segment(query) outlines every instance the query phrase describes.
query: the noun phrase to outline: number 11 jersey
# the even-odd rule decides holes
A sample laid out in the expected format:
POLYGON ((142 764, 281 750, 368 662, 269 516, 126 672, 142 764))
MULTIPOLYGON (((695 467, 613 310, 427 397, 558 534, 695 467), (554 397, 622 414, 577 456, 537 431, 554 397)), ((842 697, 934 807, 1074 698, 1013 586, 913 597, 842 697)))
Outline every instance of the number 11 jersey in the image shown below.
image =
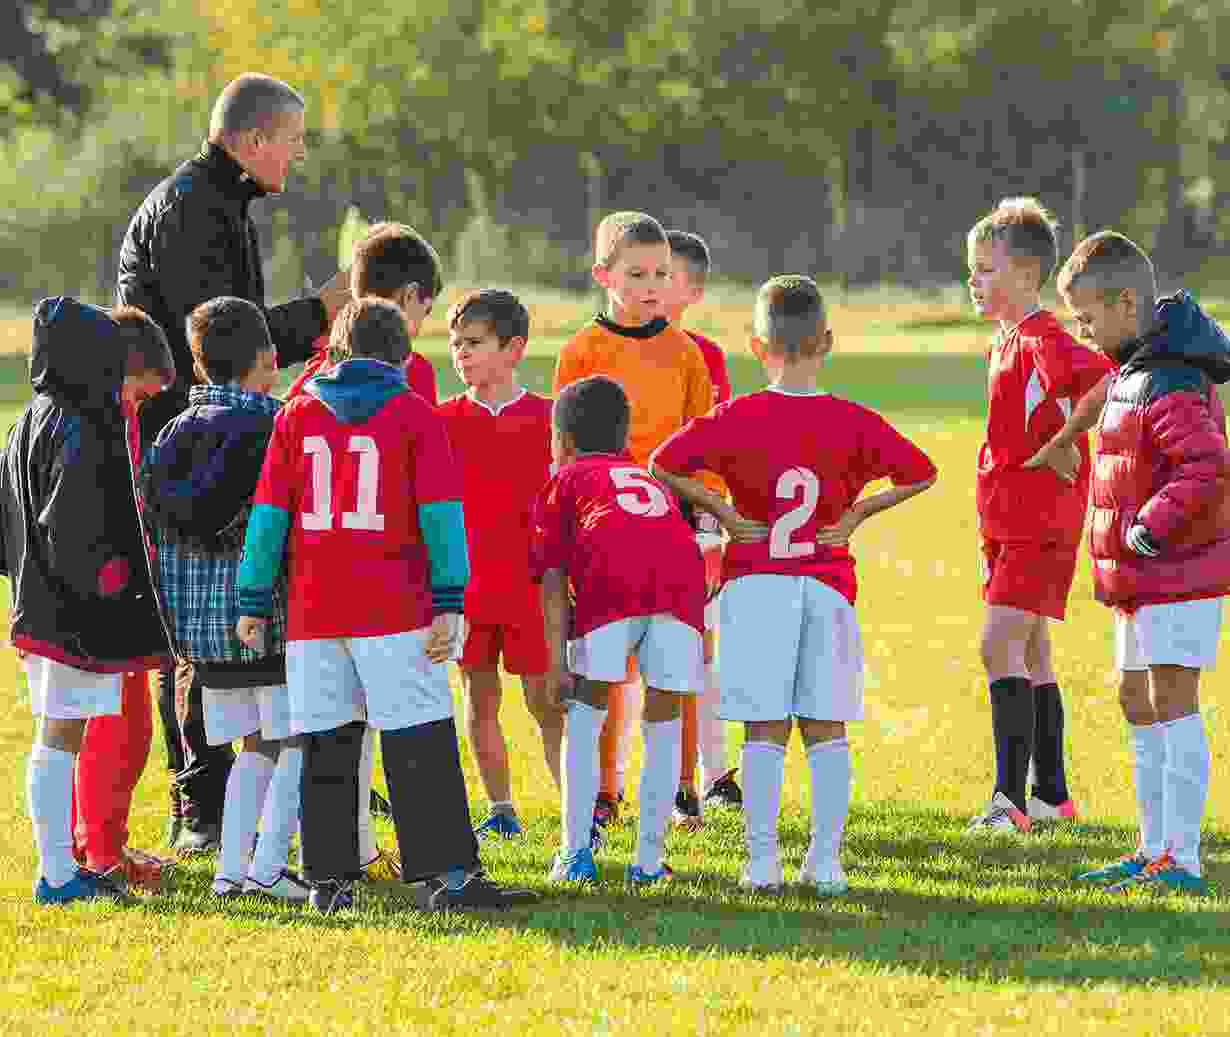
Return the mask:
POLYGON ((709 414, 695 419, 667 440, 655 455, 654 462, 670 473, 688 475, 703 469, 717 473, 727 484, 736 510, 745 518, 769 524, 769 537, 757 543, 728 543, 723 560, 723 581, 753 574, 809 575, 834 588, 853 605, 856 595, 855 563, 849 548, 818 545, 815 538, 820 528, 835 524, 853 504, 868 483, 887 477, 897 486, 927 480, 937 472, 928 456, 871 409, 825 393, 795 393, 771 387, 716 406, 709 414))

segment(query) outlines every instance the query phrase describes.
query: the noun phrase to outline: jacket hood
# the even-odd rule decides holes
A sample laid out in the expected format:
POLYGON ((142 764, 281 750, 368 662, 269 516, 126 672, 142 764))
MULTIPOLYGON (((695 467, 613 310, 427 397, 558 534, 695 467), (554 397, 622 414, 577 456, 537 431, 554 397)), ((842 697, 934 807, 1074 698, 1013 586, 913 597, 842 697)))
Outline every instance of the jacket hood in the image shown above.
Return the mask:
POLYGON ((366 421, 378 412, 390 398, 400 392, 409 391, 402 368, 368 358, 356 358, 344 361, 325 373, 314 376, 304 385, 304 392, 322 402, 341 421, 348 424, 356 424, 366 421))
POLYGON ((127 359, 127 351, 119 326, 104 310, 69 297, 58 296, 45 299, 36 306, 33 322, 33 337, 30 361, 30 381, 35 392, 48 395, 58 403, 77 410, 100 410, 115 402, 116 394, 122 386, 127 359))
POLYGON ((1155 312, 1155 328, 1140 341, 1126 362, 1135 367, 1162 364, 1168 361, 1179 361, 1198 368, 1218 385, 1230 381, 1230 340, 1217 322, 1208 316, 1185 289, 1158 301, 1155 312))

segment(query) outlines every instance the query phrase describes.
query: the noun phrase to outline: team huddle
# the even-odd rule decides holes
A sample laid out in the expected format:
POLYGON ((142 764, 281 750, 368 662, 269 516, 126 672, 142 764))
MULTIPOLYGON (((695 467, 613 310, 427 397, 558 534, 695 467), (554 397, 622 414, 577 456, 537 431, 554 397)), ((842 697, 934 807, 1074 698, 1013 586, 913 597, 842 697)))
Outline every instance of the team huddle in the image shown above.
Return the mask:
MULTIPOLYGON (((742 888, 768 894, 785 885, 777 824, 791 729, 798 726, 810 776, 811 836, 798 881, 826 898, 849 890, 841 852, 853 773, 846 724, 863 718, 863 659, 850 540, 864 521, 929 489, 938 475, 926 453, 875 412, 817 388, 834 339, 816 282, 802 275, 773 277, 755 295, 752 348, 767 374, 766 388, 733 399, 721 349, 682 327, 687 308, 702 299, 710 254, 701 237, 622 211, 597 226, 593 270, 608 306, 560 351, 552 400, 521 388, 516 373, 530 337, 529 313, 514 293, 492 288, 466 294, 447 311, 451 358, 466 392, 438 403, 433 371, 412 341, 444 286, 438 255, 411 227, 381 223, 354 247, 349 301, 283 400, 272 396, 278 362, 262 308, 226 295, 197 305, 186 323, 197 378, 186 407, 143 449, 137 427, 141 405, 176 377, 165 334, 137 308, 104 311, 62 296, 36 308, 30 373, 35 396, 10 434, 0 475, 4 571, 13 587, 12 642, 22 656, 38 730, 29 762, 28 795, 40 866, 33 896, 44 904, 125 894, 132 866, 97 867, 80 847, 75 769, 87 724, 120 711, 127 678, 179 658, 201 680, 208 742, 243 744, 227 783, 213 893, 218 897, 269 896, 332 912, 352 907, 361 881, 379 873, 414 884, 428 909, 497 908, 536 901, 538 892, 496 883, 481 868, 481 839, 523 837, 500 720, 501 670, 519 678, 561 800, 561 840, 548 874, 552 882, 597 883, 606 832, 622 811, 629 730, 639 709, 643 747, 635 853, 624 880, 641 887, 673 878, 664 850, 668 827, 698 828, 707 809, 741 809, 746 841, 742 888), (448 677, 450 661, 460 668, 469 738, 490 810, 473 826, 448 677), (377 731, 397 851, 377 846, 369 808, 377 731), (745 727, 738 767, 726 758, 725 723, 745 727), (287 866, 297 829, 301 871, 287 866)), ((1012 836, 1077 813, 1066 783, 1061 692, 1051 658, 1048 622, 1063 619, 1087 516, 1097 598, 1113 609, 1122 705, 1134 745, 1140 843, 1124 857, 1080 878, 1114 887, 1204 891, 1198 847, 1210 765, 1197 684, 1216 656, 1222 597, 1230 587, 1230 454, 1216 385, 1230 380, 1230 341, 1185 292, 1159 299, 1150 259, 1126 237, 1106 231, 1083 240, 1060 270, 1057 287, 1090 344, 1075 341, 1039 298, 1058 261, 1055 220, 1033 199, 1009 199, 976 224, 967 237, 972 303, 1001 332, 990 354, 987 431, 976 472, 986 611, 981 647, 992 705, 996 784, 972 831, 1012 836)))

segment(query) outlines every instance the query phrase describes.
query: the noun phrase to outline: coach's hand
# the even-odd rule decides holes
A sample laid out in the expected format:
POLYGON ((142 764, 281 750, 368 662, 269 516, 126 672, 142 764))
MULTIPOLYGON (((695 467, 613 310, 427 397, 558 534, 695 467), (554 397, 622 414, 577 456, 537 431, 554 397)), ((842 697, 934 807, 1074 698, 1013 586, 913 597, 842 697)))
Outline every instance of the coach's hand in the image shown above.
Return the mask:
POLYGON ((455 613, 442 613, 434 618, 424 647, 425 653, 433 663, 442 663, 457 657, 462 633, 462 615, 455 613))
POLYGON ((261 617, 241 616, 237 623, 236 634, 239 639, 253 651, 259 655, 264 655, 267 651, 267 620, 261 617))
POLYGON ((1059 477, 1070 483, 1075 482, 1080 468, 1081 458, 1079 450, 1073 445, 1055 447, 1048 443, 1023 464, 1024 468, 1050 467, 1059 477))
POLYGON ((317 290, 317 294, 326 308, 331 323, 338 313, 352 298, 350 269, 340 270, 324 285, 317 290))

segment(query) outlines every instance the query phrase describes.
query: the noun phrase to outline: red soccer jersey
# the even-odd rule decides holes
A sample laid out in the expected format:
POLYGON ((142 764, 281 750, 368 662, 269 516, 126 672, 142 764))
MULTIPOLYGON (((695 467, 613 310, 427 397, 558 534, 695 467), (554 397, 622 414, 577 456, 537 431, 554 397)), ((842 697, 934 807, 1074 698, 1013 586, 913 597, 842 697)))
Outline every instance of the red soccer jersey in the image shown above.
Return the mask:
POLYGON ((1075 484, 1068 484, 1046 466, 1028 470, 1021 466, 1060 429, 1078 401, 1114 367, 1109 358, 1075 341, 1052 313, 1042 310, 1029 315, 996 341, 989 355, 987 434, 979 452, 976 496, 980 530, 985 539, 1008 542, 1080 543, 1087 503, 1090 467, 1087 436, 1078 443, 1083 460, 1075 484))
POLYGON ((826 394, 798 394, 770 388, 721 404, 708 415, 695 419, 664 443, 654 460, 668 472, 687 475, 703 469, 717 473, 729 487, 736 510, 744 517, 770 525, 769 538, 755 544, 727 543, 723 563, 724 581, 752 574, 804 575, 813 577, 841 592, 853 605, 856 594, 855 561, 847 547, 822 546, 814 542, 819 529, 834 523, 850 508, 868 483, 887 476, 897 485, 922 482, 937 472, 929 458, 876 413, 855 403, 826 394))
POLYGON ((715 405, 728 401, 732 396, 732 388, 729 377, 724 351, 713 341, 695 331, 687 331, 700 350, 707 366, 713 386, 713 404, 715 405))
MULTIPOLYGON (((412 350, 402 365, 408 386, 434 407, 437 403, 437 387, 434 366, 422 355, 412 350)), ((308 359, 302 372, 292 383, 284 397, 286 401, 292 400, 302 393, 304 385, 311 377, 328 369, 329 365, 327 354, 328 336, 322 336, 315 341, 316 353, 308 359)))
POLYGON ((702 632, 705 597, 704 565, 692 531, 670 493, 628 454, 586 454, 556 473, 541 493, 535 507, 535 525, 531 547, 531 568, 537 582, 547 570, 560 569, 567 573, 575 592, 571 637, 578 638, 602 626, 621 619, 666 613, 702 632))
POLYGON ((287 638, 296 640, 384 635, 428 627, 433 618, 427 553, 418 522, 418 507, 425 503, 460 499, 461 485, 443 421, 418 395, 404 390, 394 393, 365 421, 346 422, 318 398, 305 394, 284 405, 277 417, 253 503, 281 508, 291 516, 287 540, 288 590, 287 638))
POLYGON ((488 625, 515 624, 538 612, 537 597, 541 593, 530 577, 529 549, 534 503, 551 475, 551 400, 525 390, 517 398, 494 411, 465 393, 451 398, 437 408, 445 420, 452 447, 461 467, 467 544, 469 548, 471 573, 465 594, 465 615, 473 622, 488 625))

